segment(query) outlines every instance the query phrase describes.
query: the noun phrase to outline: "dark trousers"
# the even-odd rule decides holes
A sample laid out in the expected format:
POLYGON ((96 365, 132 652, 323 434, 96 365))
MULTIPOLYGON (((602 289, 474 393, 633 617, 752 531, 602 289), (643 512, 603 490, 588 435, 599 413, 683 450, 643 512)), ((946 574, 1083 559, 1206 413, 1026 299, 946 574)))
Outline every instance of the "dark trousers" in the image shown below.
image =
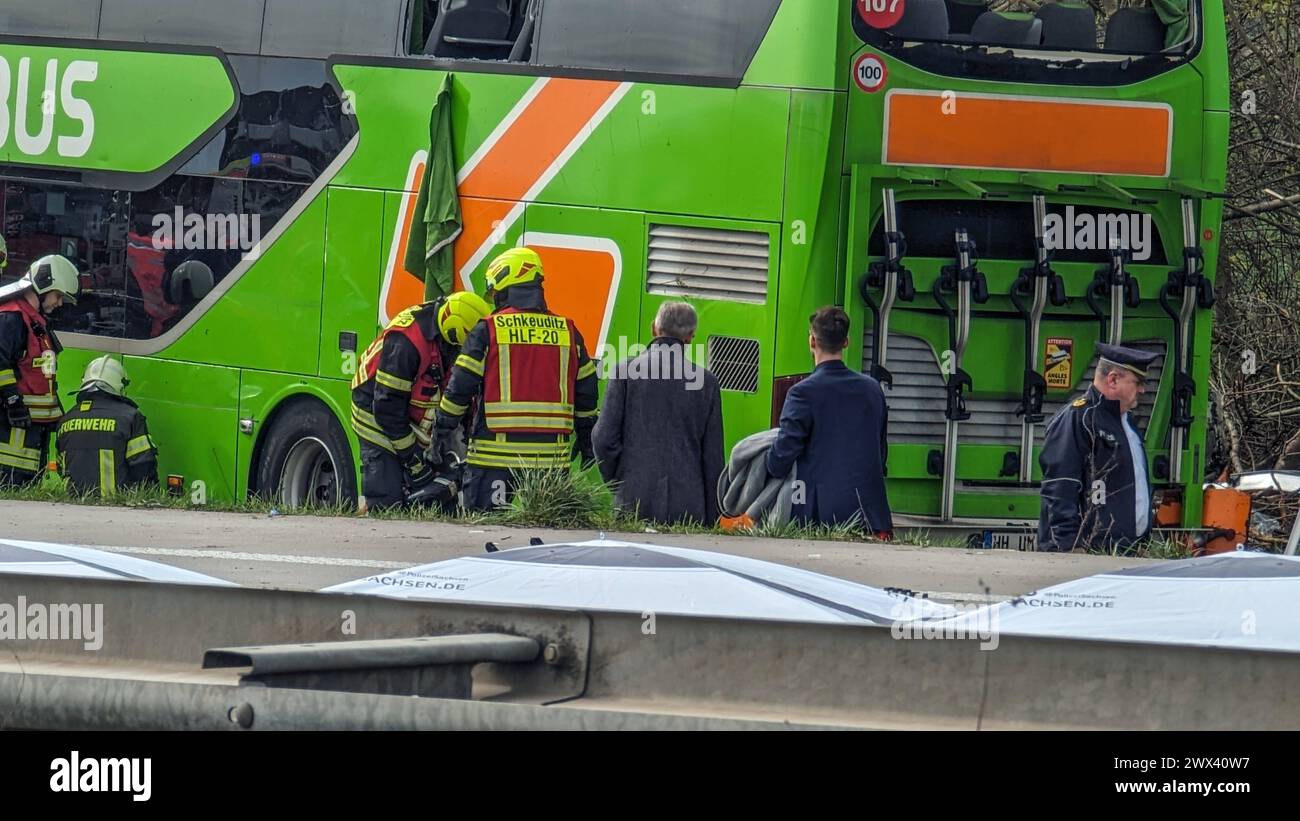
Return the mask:
POLYGON ((34 485, 39 482, 44 471, 49 438, 52 426, 35 424, 26 429, 12 429, 6 423, 0 422, 0 488, 14 488, 34 485), (35 464, 31 464, 34 456, 35 464))
POLYGON ((384 510, 403 503, 406 497, 404 486, 402 465, 395 454, 364 440, 360 440, 362 471, 361 491, 366 500, 368 510, 384 510))
POLYGON ((501 507, 508 506, 513 497, 515 484, 511 469, 466 465, 462 490, 462 503, 465 509, 472 511, 489 511, 501 507))

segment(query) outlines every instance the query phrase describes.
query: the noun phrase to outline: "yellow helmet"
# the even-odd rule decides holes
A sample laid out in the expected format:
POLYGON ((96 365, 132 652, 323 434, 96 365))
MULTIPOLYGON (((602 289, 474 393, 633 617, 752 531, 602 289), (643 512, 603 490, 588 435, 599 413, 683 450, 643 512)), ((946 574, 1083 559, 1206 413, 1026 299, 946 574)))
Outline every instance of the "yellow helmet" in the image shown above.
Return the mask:
POLYGON ((441 335, 447 342, 458 346, 463 344, 470 330, 482 319, 491 313, 491 308, 485 300, 470 291, 461 291, 450 294, 443 300, 437 310, 437 322, 441 335))
POLYGON ((517 247, 504 252, 492 261, 488 267, 486 275, 487 288, 491 291, 501 292, 510 287, 539 281, 543 275, 541 259, 535 251, 527 247, 517 247))

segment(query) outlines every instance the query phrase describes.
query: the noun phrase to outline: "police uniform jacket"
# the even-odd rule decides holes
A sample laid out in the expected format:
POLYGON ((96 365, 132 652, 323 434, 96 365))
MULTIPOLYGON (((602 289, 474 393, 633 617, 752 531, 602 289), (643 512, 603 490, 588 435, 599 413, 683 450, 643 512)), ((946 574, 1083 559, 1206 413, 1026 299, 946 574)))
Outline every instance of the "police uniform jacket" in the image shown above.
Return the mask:
POLYGON ((1148 535, 1153 517, 1148 509, 1146 528, 1137 533, 1135 470, 1147 471, 1145 447, 1141 447, 1143 463, 1135 466, 1124 426, 1125 415, 1133 425, 1131 414, 1121 414, 1119 401, 1106 398, 1091 385, 1084 396, 1061 409, 1048 423, 1040 458, 1043 478, 1041 488, 1041 511, 1038 535, 1038 550, 1063 551, 1094 546, 1125 547, 1148 535))

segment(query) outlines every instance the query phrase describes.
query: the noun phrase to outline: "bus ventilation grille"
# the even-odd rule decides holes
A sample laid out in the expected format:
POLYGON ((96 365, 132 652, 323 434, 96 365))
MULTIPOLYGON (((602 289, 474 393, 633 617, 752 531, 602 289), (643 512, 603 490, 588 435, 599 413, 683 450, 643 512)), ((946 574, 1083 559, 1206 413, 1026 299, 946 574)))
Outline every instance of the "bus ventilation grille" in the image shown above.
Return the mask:
POLYGON ((759 340, 725 336, 709 336, 707 341, 706 366, 718 380, 720 389, 756 394, 758 385, 760 354, 759 340))
MULTIPOLYGON (((930 344, 920 337, 890 333, 887 366, 893 376, 893 387, 885 389, 889 412, 888 434, 891 444, 940 444, 944 441, 946 393, 939 363, 930 344)), ((1018 447, 1022 421, 1015 413, 1020 401, 1018 389, 1015 396, 979 396, 979 381, 975 378, 976 395, 967 394, 966 403, 971 419, 960 424, 959 435, 962 443, 1018 447)), ((1149 371, 1149 390, 1142 395, 1134 416, 1140 430, 1145 431, 1153 410, 1162 373, 1165 342, 1158 340, 1136 342, 1126 341, 1124 345, 1160 354, 1149 371)), ((1081 375, 1076 364, 1077 383, 1067 402, 1082 396, 1091 382, 1097 362, 1095 356, 1081 375)), ((1047 421, 1066 403, 1049 397, 1044 403, 1045 420, 1035 428, 1037 444, 1041 445, 1047 421)), ((865 333, 864 362, 871 362, 873 342, 869 327, 865 333)), ((1015 374, 1021 374, 1017 363, 1015 374)))
POLYGON ((651 224, 649 230, 647 293, 695 297, 760 304, 766 302, 770 259, 770 237, 766 232, 714 229, 675 225, 651 224))

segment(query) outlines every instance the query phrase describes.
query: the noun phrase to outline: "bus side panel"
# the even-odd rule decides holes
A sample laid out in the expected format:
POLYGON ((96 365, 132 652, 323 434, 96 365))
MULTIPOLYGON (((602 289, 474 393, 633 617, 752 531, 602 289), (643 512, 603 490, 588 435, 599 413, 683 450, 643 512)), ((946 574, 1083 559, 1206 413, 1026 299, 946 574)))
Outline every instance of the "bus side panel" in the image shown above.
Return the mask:
POLYGON ((246 370, 242 372, 239 395, 239 418, 255 420, 253 433, 239 435, 239 462, 238 489, 240 500, 247 497, 250 476, 260 468, 251 462, 255 445, 265 433, 265 424, 287 400, 300 396, 311 396, 327 406, 337 419, 349 441, 354 471, 359 470, 360 459, 358 445, 349 428, 350 382, 346 380, 296 376, 291 374, 246 370))
POLYGON ((307 374, 318 373, 326 196, 317 196, 230 290, 222 296, 183 337, 160 354, 169 359, 213 362, 221 365, 307 374))
POLYGON ((651 292, 649 286, 641 302, 641 325, 647 331, 660 306, 667 301, 687 301, 696 308, 699 322, 692 349, 692 359, 707 365, 720 382, 724 420, 724 439, 727 452, 742 438, 770 428, 776 333, 776 282, 781 263, 780 225, 773 223, 759 223, 654 214, 646 214, 648 245, 650 232, 657 226, 680 226, 699 229, 762 233, 767 235, 769 252, 765 300, 761 302, 677 295, 668 291, 651 292), (708 356, 711 343, 714 347, 712 356, 708 356))
POLYGON ((195 493, 201 489, 207 503, 228 502, 241 498, 235 469, 238 433, 238 404, 240 392, 240 372, 233 368, 126 355, 123 361, 131 382, 127 393, 139 406, 149 421, 150 433, 158 449, 160 474, 165 477, 169 474, 183 474, 185 492, 196 502, 203 498, 195 493))
MULTIPOLYGON (((780 219, 790 92, 782 88, 751 88, 723 89, 686 86, 633 84, 604 120, 544 189, 538 198, 553 203, 776 222, 780 219)), ((612 99, 619 93, 612 82, 604 91, 612 99)))
POLYGON ((845 57, 859 44, 847 17, 852 11, 850 4, 829 2, 825 0, 783 0, 772 23, 743 79, 746 85, 764 85, 814 89, 842 88, 849 77, 845 57))
MULTIPOLYGON (((452 288, 472 290, 481 295, 485 292, 484 275, 487 267, 496 256, 517 245, 524 229, 523 219, 517 219, 502 228, 501 216, 511 211, 516 204, 511 202, 460 197, 464 227, 461 238, 474 231, 474 243, 457 243, 455 250, 456 278, 452 288), (461 276, 468 276, 468 282, 462 280, 461 276)), ((382 285, 392 246, 409 234, 410 225, 406 220, 409 213, 404 202, 409 194, 399 191, 384 193, 383 230, 383 265, 376 267, 378 282, 382 285)), ((416 287, 406 289, 411 298, 395 300, 391 307, 398 311, 423 300, 423 287, 417 283, 416 287)), ((403 269, 403 261, 399 258, 393 261, 395 278, 412 276, 403 269)), ((380 299, 388 299, 388 292, 383 292, 380 299)))
MULTIPOLYGON (((75 393, 79 387, 86 366, 94 359, 104 355, 104 352, 72 348, 66 348, 56 357, 58 390, 64 410, 69 410, 75 404, 75 393)), ((127 392, 128 397, 134 398, 134 387, 128 387, 127 392)), ((128 370, 128 375, 134 384, 134 374, 128 370)), ((114 357, 121 360, 120 356, 114 357)))
POLYGON ((836 258, 839 244, 841 183, 840 170, 846 101, 845 95, 793 90, 789 134, 780 277, 777 292, 777 337, 774 372, 779 376, 811 372, 813 365, 807 345, 808 316, 819 307, 837 303, 843 290, 836 258))
MULTIPOLYGON (((377 333, 377 310, 376 306, 381 280, 375 273, 383 271, 384 256, 383 227, 385 196, 383 192, 331 187, 328 191, 324 279, 319 347, 319 375, 323 377, 352 379, 360 355, 377 333), (346 332, 355 335, 355 343, 349 348, 339 337, 346 332)), ((393 275, 409 276, 400 270, 393 275)))
POLYGON ((649 342, 649 325, 641 320, 641 300, 644 289, 645 253, 645 215, 635 212, 530 204, 525 211, 523 242, 538 251, 543 263, 548 308, 574 320, 583 336, 590 357, 603 359, 602 366, 609 367, 613 361, 626 355, 629 344, 649 342))
MULTIPOLYGON (((333 72, 344 89, 352 93, 362 138, 355 154, 336 179, 337 184, 398 191, 407 185, 406 174, 413 154, 430 149, 430 115, 436 94, 446 72, 423 67, 399 68, 380 66, 354 66, 335 64, 333 72)), ((458 162, 465 163, 482 145, 530 89, 540 81, 537 77, 458 71, 453 74, 452 101, 453 146, 458 162)))

